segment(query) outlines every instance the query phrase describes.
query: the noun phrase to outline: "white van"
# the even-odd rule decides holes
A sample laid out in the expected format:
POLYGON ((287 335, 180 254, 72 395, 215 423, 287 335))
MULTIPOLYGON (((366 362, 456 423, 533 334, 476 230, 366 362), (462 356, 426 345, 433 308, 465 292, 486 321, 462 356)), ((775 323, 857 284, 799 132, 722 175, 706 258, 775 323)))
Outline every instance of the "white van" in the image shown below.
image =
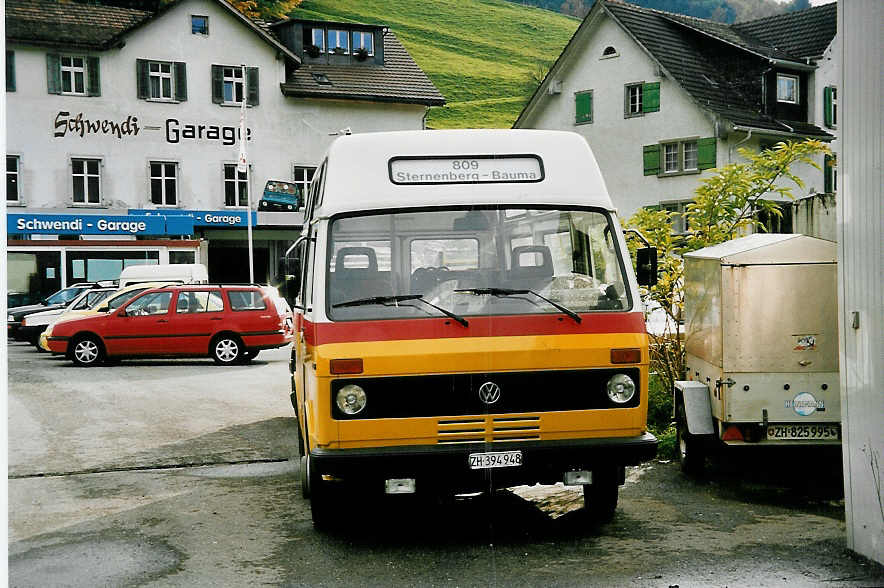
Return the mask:
POLYGON ((146 282, 157 282, 191 284, 208 283, 208 275, 207 268, 202 264, 168 264, 166 265, 135 265, 124 268, 119 278, 119 287, 122 288, 129 285, 146 282))

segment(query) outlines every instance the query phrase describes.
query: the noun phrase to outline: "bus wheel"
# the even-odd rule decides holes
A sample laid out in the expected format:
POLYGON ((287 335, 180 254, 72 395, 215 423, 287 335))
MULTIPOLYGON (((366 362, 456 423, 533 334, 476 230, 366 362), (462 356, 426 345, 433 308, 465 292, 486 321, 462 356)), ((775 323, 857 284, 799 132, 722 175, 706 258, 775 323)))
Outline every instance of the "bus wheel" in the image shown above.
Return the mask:
POLYGON ((683 473, 690 476, 700 476, 704 472, 706 457, 704 448, 699 440, 688 432, 687 427, 686 411, 683 403, 679 403, 678 410, 678 416, 676 425, 678 456, 680 467, 683 473))
POLYGON ((300 475, 301 493, 303 498, 309 499, 311 495, 310 489, 311 479, 309 467, 309 460, 307 456, 303 455, 300 458, 300 475))
POLYGON ((603 523, 610 522, 614 517, 618 501, 619 485, 619 478, 617 468, 609 467, 610 468, 592 470, 593 483, 584 485, 584 509, 589 520, 594 523, 603 523))

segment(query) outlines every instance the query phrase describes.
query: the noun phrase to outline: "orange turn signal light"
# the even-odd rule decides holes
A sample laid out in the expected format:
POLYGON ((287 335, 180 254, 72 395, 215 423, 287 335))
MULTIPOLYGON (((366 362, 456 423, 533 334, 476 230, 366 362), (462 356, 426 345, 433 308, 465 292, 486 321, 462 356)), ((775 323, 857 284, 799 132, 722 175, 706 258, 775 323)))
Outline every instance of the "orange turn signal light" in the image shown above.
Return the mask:
POLYGON ((358 374, 363 372, 363 360, 360 358, 354 358, 352 359, 334 359, 330 360, 330 374, 358 374))
POLYGON ((641 350, 638 348, 622 348, 618 349, 611 349, 610 354, 610 360, 612 364, 636 363, 640 363, 641 359, 641 350))

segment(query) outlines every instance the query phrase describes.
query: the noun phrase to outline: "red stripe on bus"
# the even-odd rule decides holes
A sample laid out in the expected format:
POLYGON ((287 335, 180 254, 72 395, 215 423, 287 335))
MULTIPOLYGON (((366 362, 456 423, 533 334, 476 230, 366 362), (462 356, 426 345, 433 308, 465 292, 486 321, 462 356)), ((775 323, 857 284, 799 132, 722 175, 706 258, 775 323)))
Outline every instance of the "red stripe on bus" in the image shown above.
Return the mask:
POLYGON ((328 323, 314 323, 302 318, 306 343, 313 346, 331 343, 481 337, 623 333, 646 333, 645 322, 642 312, 624 312, 584 315, 580 324, 568 317, 560 315, 498 316, 468 317, 469 327, 464 327, 454 320, 443 318, 380 320, 328 323))

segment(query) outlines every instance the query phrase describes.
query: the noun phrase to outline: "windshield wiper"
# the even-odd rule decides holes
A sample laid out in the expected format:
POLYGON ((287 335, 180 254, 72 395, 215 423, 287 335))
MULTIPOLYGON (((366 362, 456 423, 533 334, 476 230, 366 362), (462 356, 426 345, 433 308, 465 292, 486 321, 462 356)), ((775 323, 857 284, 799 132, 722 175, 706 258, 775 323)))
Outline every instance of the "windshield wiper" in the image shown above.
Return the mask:
POLYGON ((478 295, 489 295, 502 297, 515 295, 530 294, 535 296, 543 300, 570 317, 578 324, 582 322, 581 317, 575 312, 530 289, 515 289, 493 288, 479 288, 455 289, 454 292, 461 292, 470 293, 478 295))
POLYGON ((332 305, 332 308, 369 305, 383 305, 387 306, 393 303, 416 300, 432 307, 461 324, 466 328, 469 324, 467 320, 451 312, 424 299, 422 294, 409 294, 411 295, 381 296, 370 297, 352 300, 332 305))

